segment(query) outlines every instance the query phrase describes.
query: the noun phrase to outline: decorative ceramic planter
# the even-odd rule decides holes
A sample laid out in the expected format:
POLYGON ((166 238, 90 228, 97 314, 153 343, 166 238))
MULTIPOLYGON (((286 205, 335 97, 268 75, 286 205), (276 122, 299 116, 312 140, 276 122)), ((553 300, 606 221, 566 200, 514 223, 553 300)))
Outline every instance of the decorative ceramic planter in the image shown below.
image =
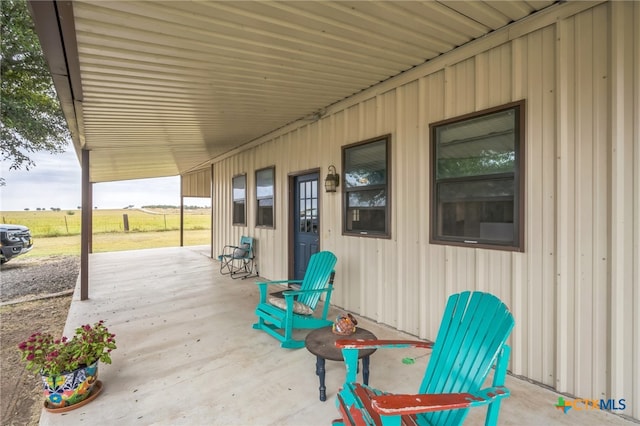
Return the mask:
POLYGON ((43 387, 43 391, 45 398, 45 407, 52 408, 61 408, 74 405, 84 400, 89 397, 97 381, 98 360, 96 362, 86 367, 79 368, 71 372, 53 376, 42 376, 43 387))
POLYGON ((339 315, 336 319, 332 327, 333 334, 344 335, 349 335, 355 333, 356 329, 357 321, 349 312, 345 315, 339 315))

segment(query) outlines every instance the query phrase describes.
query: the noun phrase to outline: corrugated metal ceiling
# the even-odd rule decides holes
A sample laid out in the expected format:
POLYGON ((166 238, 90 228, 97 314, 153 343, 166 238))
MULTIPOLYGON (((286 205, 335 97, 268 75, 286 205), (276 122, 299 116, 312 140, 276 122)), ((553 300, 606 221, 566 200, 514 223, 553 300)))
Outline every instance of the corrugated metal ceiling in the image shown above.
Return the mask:
MULTIPOLYGON (((76 144, 91 151, 90 181, 97 182, 176 175, 192 170, 212 159, 291 122, 307 119, 332 104, 554 3, 550 1, 377 1, 373 2, 313 1, 256 2, 252 1, 157 1, 153 2, 109 1, 73 1, 72 5, 81 90, 73 93, 78 126, 76 144)), ((75 45, 67 34, 63 40, 68 56, 74 56, 75 45)), ((36 25, 42 39, 45 27, 36 18, 36 25)), ((70 66, 70 80, 77 77, 70 66)))

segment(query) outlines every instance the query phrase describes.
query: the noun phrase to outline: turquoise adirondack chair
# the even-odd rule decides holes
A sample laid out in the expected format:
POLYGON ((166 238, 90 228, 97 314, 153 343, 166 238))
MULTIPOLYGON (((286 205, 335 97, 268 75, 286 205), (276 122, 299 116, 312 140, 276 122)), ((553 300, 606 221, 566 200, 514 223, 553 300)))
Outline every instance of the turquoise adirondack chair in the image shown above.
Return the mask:
POLYGON ((313 329, 328 326, 333 323, 327 317, 333 285, 334 267, 337 260, 333 253, 324 251, 313 254, 310 258, 303 280, 285 280, 265 282, 258 282, 260 293, 260 301, 255 310, 258 320, 252 328, 263 330, 281 342, 281 346, 285 348, 299 348, 304 347, 304 340, 294 340, 293 335, 293 329, 313 329), (268 294, 268 287, 275 284, 300 285, 299 289, 287 290, 281 293, 283 297, 268 294), (319 312, 316 308, 322 295, 325 296, 323 309, 319 312))
POLYGON ((509 346, 505 343, 514 325, 514 320, 506 305, 493 295, 480 292, 464 292, 449 297, 439 331, 434 343, 399 340, 337 340, 336 346, 341 347, 347 370, 345 383, 339 392, 336 404, 343 418, 333 424, 366 425, 459 425, 464 421, 471 407, 488 405, 485 425, 496 425, 501 400, 511 394, 504 384, 510 351, 509 346), (405 348, 409 347, 428 348, 432 350, 426 372, 417 394, 404 395, 387 393, 361 384, 356 383, 358 350, 373 348, 405 348), (492 387, 481 389, 490 370, 495 365, 492 387))

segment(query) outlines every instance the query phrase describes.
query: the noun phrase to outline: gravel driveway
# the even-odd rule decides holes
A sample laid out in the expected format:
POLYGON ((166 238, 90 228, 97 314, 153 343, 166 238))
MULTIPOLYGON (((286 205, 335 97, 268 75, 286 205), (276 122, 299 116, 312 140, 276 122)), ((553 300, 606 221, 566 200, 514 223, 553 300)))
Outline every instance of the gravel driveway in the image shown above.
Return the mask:
POLYGON ((54 294, 74 289, 78 278, 80 263, 80 256, 51 256, 32 258, 28 257, 13 259, 0 267, 0 303, 5 303, 11 301, 37 298, 45 295, 54 294))
POLYGON ((39 378, 25 369, 17 348, 18 344, 36 331, 49 332, 55 335, 62 335, 72 297, 71 294, 76 284, 79 272, 79 256, 56 256, 32 258, 27 256, 14 259, 0 266, 0 369, 2 376, 0 383, 0 393, 2 400, 0 407, 0 425, 38 426, 42 406, 42 385, 39 378), (53 294, 58 297, 48 297, 53 294))

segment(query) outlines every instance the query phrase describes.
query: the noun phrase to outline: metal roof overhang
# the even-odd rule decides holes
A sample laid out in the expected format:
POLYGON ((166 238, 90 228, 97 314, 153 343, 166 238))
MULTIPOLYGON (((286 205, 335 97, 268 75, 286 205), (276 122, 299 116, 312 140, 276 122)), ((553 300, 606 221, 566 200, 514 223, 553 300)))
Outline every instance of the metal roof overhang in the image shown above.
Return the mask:
POLYGON ((202 1, 29 1, 29 6, 80 161, 82 149, 89 151, 89 181, 101 182, 180 175, 199 169, 220 156, 239 151, 260 137, 293 122, 319 117, 326 108, 355 94, 548 7, 557 1, 313 1, 202 1))

